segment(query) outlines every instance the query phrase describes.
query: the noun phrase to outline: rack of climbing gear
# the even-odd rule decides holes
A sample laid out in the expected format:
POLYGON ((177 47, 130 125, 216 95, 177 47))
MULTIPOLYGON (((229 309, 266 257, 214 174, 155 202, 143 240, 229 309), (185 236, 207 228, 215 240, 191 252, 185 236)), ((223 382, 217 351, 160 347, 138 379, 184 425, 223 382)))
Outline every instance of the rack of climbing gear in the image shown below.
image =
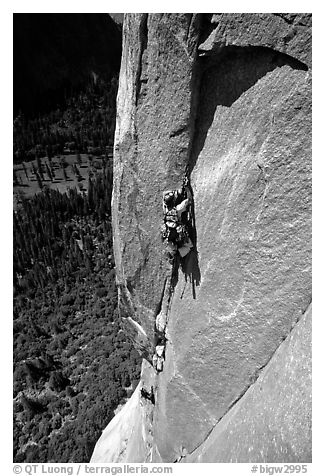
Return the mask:
POLYGON ((193 198, 189 184, 188 169, 186 169, 181 189, 165 191, 163 197, 163 203, 164 221, 161 230, 161 236, 166 245, 166 254, 171 264, 172 264, 177 254, 179 254, 181 258, 184 258, 189 252, 193 246, 189 230, 192 226, 192 206, 193 198))

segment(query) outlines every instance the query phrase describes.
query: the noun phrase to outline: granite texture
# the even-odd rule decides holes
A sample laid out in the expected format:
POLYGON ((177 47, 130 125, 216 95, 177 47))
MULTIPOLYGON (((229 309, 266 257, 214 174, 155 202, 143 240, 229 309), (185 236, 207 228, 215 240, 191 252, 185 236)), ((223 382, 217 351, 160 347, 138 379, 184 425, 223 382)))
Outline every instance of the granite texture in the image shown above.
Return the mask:
MULTIPOLYGON (((152 447, 146 453, 145 460, 166 462, 279 461, 305 462, 311 458, 310 417, 310 369, 304 332, 309 336, 306 311, 311 300, 311 16, 306 14, 126 14, 124 24, 124 40, 119 89, 114 158, 113 218, 115 255, 121 317, 134 328, 130 334, 149 366, 154 344, 154 326, 171 270, 164 257, 160 233, 162 218, 162 191, 180 186, 187 166, 194 195, 197 255, 192 253, 185 267, 187 280, 180 269, 168 313, 166 359, 163 373, 146 375, 146 384, 155 388, 156 403, 149 426, 144 422, 141 430, 152 447), (276 374, 285 384, 284 391, 276 390, 276 374), (234 433, 234 448, 230 443, 234 433)), ((128 453, 132 461, 141 456, 128 453)))

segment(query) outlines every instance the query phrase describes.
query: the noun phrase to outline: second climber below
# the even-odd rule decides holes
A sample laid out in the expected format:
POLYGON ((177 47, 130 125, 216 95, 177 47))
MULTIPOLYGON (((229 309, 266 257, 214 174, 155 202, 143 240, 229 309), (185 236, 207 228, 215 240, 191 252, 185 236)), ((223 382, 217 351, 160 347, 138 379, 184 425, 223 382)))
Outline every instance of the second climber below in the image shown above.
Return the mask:
POLYGON ((177 190, 164 192, 163 197, 164 221, 162 232, 162 237, 167 245, 167 256, 172 263, 178 252, 181 258, 185 257, 193 247, 192 241, 189 235, 189 230, 191 226, 191 209, 193 198, 188 183, 187 179, 185 179, 182 188, 177 190))

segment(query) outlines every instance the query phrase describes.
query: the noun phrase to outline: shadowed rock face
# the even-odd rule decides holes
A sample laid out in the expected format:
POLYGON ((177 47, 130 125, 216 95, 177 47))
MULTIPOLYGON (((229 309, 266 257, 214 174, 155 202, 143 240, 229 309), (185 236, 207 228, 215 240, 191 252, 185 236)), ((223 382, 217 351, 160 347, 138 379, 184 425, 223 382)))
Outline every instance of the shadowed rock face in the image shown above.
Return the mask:
POLYGON ((217 462, 280 461, 305 462, 311 459, 310 431, 300 431, 310 428, 310 334, 306 327, 309 314, 302 318, 311 301, 311 131, 310 14, 223 14, 213 15, 139 14, 124 16, 124 45, 118 99, 118 115, 115 143, 115 167, 113 203, 114 243, 122 317, 132 317, 142 334, 140 346, 148 339, 148 355, 152 351, 155 317, 159 310, 165 283, 170 270, 163 256, 159 233, 162 216, 161 197, 164 189, 180 187, 186 164, 190 169, 195 207, 196 243, 198 255, 193 283, 186 282, 181 271, 173 294, 166 332, 167 340, 165 370, 157 376, 147 373, 143 378, 156 389, 156 404, 149 427, 144 424, 144 432, 150 434, 151 447, 142 460, 165 461, 217 462), (284 392, 276 392, 276 374, 286 383, 284 392), (280 394, 286 395, 278 406, 280 394))

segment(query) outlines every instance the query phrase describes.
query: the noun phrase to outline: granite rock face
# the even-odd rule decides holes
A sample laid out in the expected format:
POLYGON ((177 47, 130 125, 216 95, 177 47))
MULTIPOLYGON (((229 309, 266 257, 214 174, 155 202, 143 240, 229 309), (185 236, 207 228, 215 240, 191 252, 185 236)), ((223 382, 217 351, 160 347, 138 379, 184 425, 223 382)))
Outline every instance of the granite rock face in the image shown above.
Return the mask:
POLYGON ((259 14, 253 13, 239 14, 220 13, 212 15, 211 20, 210 33, 203 43, 198 47, 201 52, 206 52, 210 51, 217 52, 224 47, 235 46, 235 45, 243 47, 253 46, 257 47, 262 46, 291 56, 311 66, 311 14, 305 14, 284 13, 272 14, 265 13, 259 14))
MULTIPOLYGON (((162 191, 179 187, 187 165, 194 194, 197 255, 193 254, 187 265, 187 280, 180 269, 168 314, 166 360, 163 373, 146 372, 141 382, 155 387, 156 401, 149 424, 142 427, 151 446, 143 460, 171 462, 289 461, 306 462, 311 459, 310 416, 310 335, 307 326, 311 293, 311 17, 307 14, 226 14, 204 15, 176 14, 134 14, 125 16, 123 54, 120 78, 114 160, 113 220, 114 224, 114 250, 117 268, 121 316, 136 329, 131 334, 148 363, 153 350, 155 318, 160 309, 170 268, 164 257, 159 232, 162 221, 162 191), (276 390, 277 375, 286 384, 281 391, 276 390)), ((139 455, 129 455, 129 462, 138 461, 139 455)))
POLYGON ((152 422, 154 408, 151 402, 142 398, 140 391, 142 386, 150 383, 153 379, 153 371, 151 366, 144 360, 142 366, 142 377, 140 382, 131 397, 123 407, 119 413, 117 413, 104 430, 101 436, 97 442, 91 460, 92 463, 110 462, 120 463, 124 462, 141 463, 152 461, 153 445, 152 422))
POLYGON ((201 446, 190 455, 184 458, 181 462, 276 462, 281 463, 308 462, 312 461, 311 446, 311 344, 311 306, 297 324, 284 342, 279 346, 270 362, 262 371, 256 381, 229 411, 215 427, 211 433, 201 446))
POLYGON ((161 251, 160 227, 162 219, 162 193, 165 189, 180 186, 189 155, 188 149, 192 119, 191 110, 193 67, 198 36, 197 19, 196 15, 150 14, 125 14, 123 32, 124 50, 121 66, 118 97, 114 160, 114 191, 112 205, 114 236, 114 250, 120 291, 121 313, 123 317, 132 317, 140 323, 148 337, 152 340, 155 315, 160 304, 165 278, 169 271, 161 251))

